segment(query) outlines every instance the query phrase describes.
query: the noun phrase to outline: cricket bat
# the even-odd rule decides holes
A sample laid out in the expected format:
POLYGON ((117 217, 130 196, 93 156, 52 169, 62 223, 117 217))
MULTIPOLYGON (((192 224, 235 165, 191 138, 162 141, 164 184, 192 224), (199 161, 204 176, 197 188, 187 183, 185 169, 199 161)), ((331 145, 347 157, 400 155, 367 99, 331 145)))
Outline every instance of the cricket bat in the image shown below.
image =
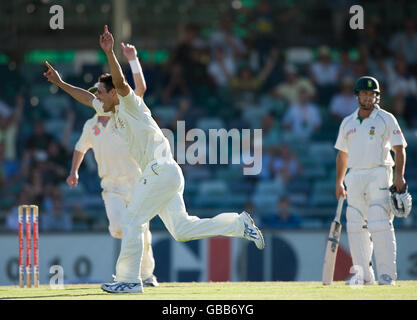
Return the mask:
POLYGON ((340 197, 338 203, 335 219, 333 221, 331 225, 327 243, 324 260, 322 277, 323 285, 331 285, 333 280, 334 273, 337 253, 342 227, 340 220, 341 215, 344 201, 343 197, 340 197))

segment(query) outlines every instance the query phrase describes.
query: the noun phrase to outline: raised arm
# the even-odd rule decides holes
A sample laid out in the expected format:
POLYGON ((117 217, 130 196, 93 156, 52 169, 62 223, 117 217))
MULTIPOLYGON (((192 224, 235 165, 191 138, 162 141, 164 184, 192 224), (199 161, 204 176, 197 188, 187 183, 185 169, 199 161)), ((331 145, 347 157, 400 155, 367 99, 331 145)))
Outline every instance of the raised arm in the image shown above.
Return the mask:
POLYGON ((48 69, 43 75, 48 79, 48 81, 56 85, 67 93, 76 100, 81 103, 87 106, 92 107, 92 103, 95 97, 93 94, 81 88, 73 86, 63 81, 57 71, 45 60, 45 64, 48 69))
POLYGON ((135 88, 134 92, 143 99, 144 94, 147 88, 146 83, 141 66, 139 60, 137 56, 137 52, 135 46, 128 44, 125 45, 122 41, 121 45, 123 52, 124 56, 126 57, 129 62, 130 68, 131 68, 134 80, 135 88))
POLYGON ((104 33, 100 37, 100 45, 102 49, 106 55, 109 65, 113 83, 118 94, 124 97, 128 95, 131 89, 126 80, 123 74, 122 70, 118 61, 113 51, 114 41, 112 34, 108 30, 107 24, 104 28, 104 33))

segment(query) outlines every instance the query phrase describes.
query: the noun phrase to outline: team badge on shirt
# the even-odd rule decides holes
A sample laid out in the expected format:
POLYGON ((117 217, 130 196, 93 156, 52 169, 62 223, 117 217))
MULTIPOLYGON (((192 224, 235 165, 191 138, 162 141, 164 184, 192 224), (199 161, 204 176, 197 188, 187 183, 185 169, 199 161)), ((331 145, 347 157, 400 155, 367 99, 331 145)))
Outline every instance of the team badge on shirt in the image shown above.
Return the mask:
POLYGON ((375 127, 373 126, 372 125, 369 131, 369 135, 373 136, 375 133, 375 127))
POLYGON ((96 125, 93 127, 94 132, 94 136, 95 134, 96 136, 100 134, 100 132, 101 132, 99 127, 96 125))

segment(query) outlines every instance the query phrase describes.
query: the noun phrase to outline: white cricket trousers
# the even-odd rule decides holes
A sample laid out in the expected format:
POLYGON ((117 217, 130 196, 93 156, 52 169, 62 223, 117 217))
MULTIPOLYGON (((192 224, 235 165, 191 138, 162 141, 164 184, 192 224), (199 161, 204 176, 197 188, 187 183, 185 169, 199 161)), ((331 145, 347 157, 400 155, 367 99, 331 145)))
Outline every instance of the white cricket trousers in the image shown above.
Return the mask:
MULTIPOLYGON (((102 181, 102 186, 106 188, 102 191, 102 197, 104 201, 107 216, 109 223, 109 231, 112 237, 118 239, 122 239, 121 217, 127 214, 127 206, 129 195, 124 192, 122 193, 112 192, 108 190, 119 191, 123 190, 119 186, 119 184, 123 183, 125 188, 128 184, 127 181, 119 181, 115 182, 106 180, 108 181, 102 181)), ((149 227, 149 223, 144 224, 144 247, 141 271, 141 275, 142 279, 146 279, 152 276, 154 272, 155 264, 152 247, 152 236, 149 227)))
POLYGON ((359 266, 365 281, 372 281, 374 276, 371 262, 372 252, 374 252, 378 278, 385 274, 389 275, 395 281, 397 277, 396 262, 396 241, 393 224, 393 215, 390 211, 389 202, 388 204, 390 194, 389 188, 392 184, 392 167, 377 167, 370 169, 350 169, 344 180, 347 190, 347 199, 348 205, 346 213, 348 239, 353 262, 354 265, 359 266))
POLYGON ((133 193, 127 209, 128 213, 125 217, 122 217, 121 226, 123 234, 121 250, 116 266, 116 281, 140 283, 141 279, 140 272, 143 247, 144 224, 158 214, 171 235, 178 241, 186 241, 216 236, 243 237, 244 229, 244 222, 238 213, 223 213, 211 218, 201 219, 195 216, 188 216, 183 199, 184 179, 181 168, 173 159, 162 163, 154 161, 147 165, 133 193))

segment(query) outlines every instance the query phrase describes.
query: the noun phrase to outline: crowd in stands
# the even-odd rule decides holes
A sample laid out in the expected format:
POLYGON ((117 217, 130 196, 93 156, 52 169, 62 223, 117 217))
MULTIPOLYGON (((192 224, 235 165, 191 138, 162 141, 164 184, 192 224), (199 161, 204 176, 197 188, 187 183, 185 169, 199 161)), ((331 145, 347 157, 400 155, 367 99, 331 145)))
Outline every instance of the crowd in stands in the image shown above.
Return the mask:
MULTIPOLYGON (((170 129, 176 134, 178 120, 185 120, 186 130, 215 123, 226 129, 262 128, 262 171, 257 176, 243 176, 241 166, 182 165, 185 177, 185 199, 189 213, 213 215, 225 208, 237 211, 250 207, 261 228, 299 228, 309 226, 309 217, 304 214, 306 207, 321 207, 312 200, 312 187, 319 180, 329 180, 330 189, 326 199, 333 212, 336 201, 333 197, 335 153, 332 149, 341 120, 356 109, 356 99, 352 87, 359 76, 374 75, 382 86, 382 107, 393 113, 405 132, 417 128, 417 31, 414 20, 406 20, 402 29, 398 32, 385 37, 374 30, 377 26, 370 26, 357 46, 350 48, 321 46, 308 49, 313 58, 306 62, 291 59, 288 48, 280 48, 280 43, 267 37, 267 32, 259 33, 257 38, 240 38, 233 33, 232 20, 225 19, 210 36, 203 37, 198 26, 190 23, 184 30, 175 46, 171 48, 168 60, 159 66, 151 61, 142 64, 148 88, 144 98, 161 127, 170 129), (311 158, 313 142, 329 146, 328 153, 318 153, 316 159, 311 158), (212 188, 201 188, 213 181, 212 188)), ((101 198, 96 166, 91 156, 85 159, 80 171, 80 186, 70 191, 64 183, 70 168, 74 142, 81 132, 82 125, 93 113, 69 99, 63 92, 49 91, 51 85, 40 75, 33 75, 37 83, 48 88, 37 107, 30 90, 31 83, 27 83, 16 91, 13 101, 0 101, 0 229, 17 230, 17 205, 25 203, 39 205, 41 214, 40 231, 106 230, 106 218, 101 198), (49 104, 46 98, 53 95, 60 98, 49 104)), ((411 155, 416 153, 415 144, 410 143, 407 170, 414 165, 411 155)), ((268 22, 267 8, 261 9, 259 19, 268 22)), ((123 68, 133 86, 128 65, 124 65, 123 68)), ((84 74, 80 71, 75 77, 82 83, 84 74)))

